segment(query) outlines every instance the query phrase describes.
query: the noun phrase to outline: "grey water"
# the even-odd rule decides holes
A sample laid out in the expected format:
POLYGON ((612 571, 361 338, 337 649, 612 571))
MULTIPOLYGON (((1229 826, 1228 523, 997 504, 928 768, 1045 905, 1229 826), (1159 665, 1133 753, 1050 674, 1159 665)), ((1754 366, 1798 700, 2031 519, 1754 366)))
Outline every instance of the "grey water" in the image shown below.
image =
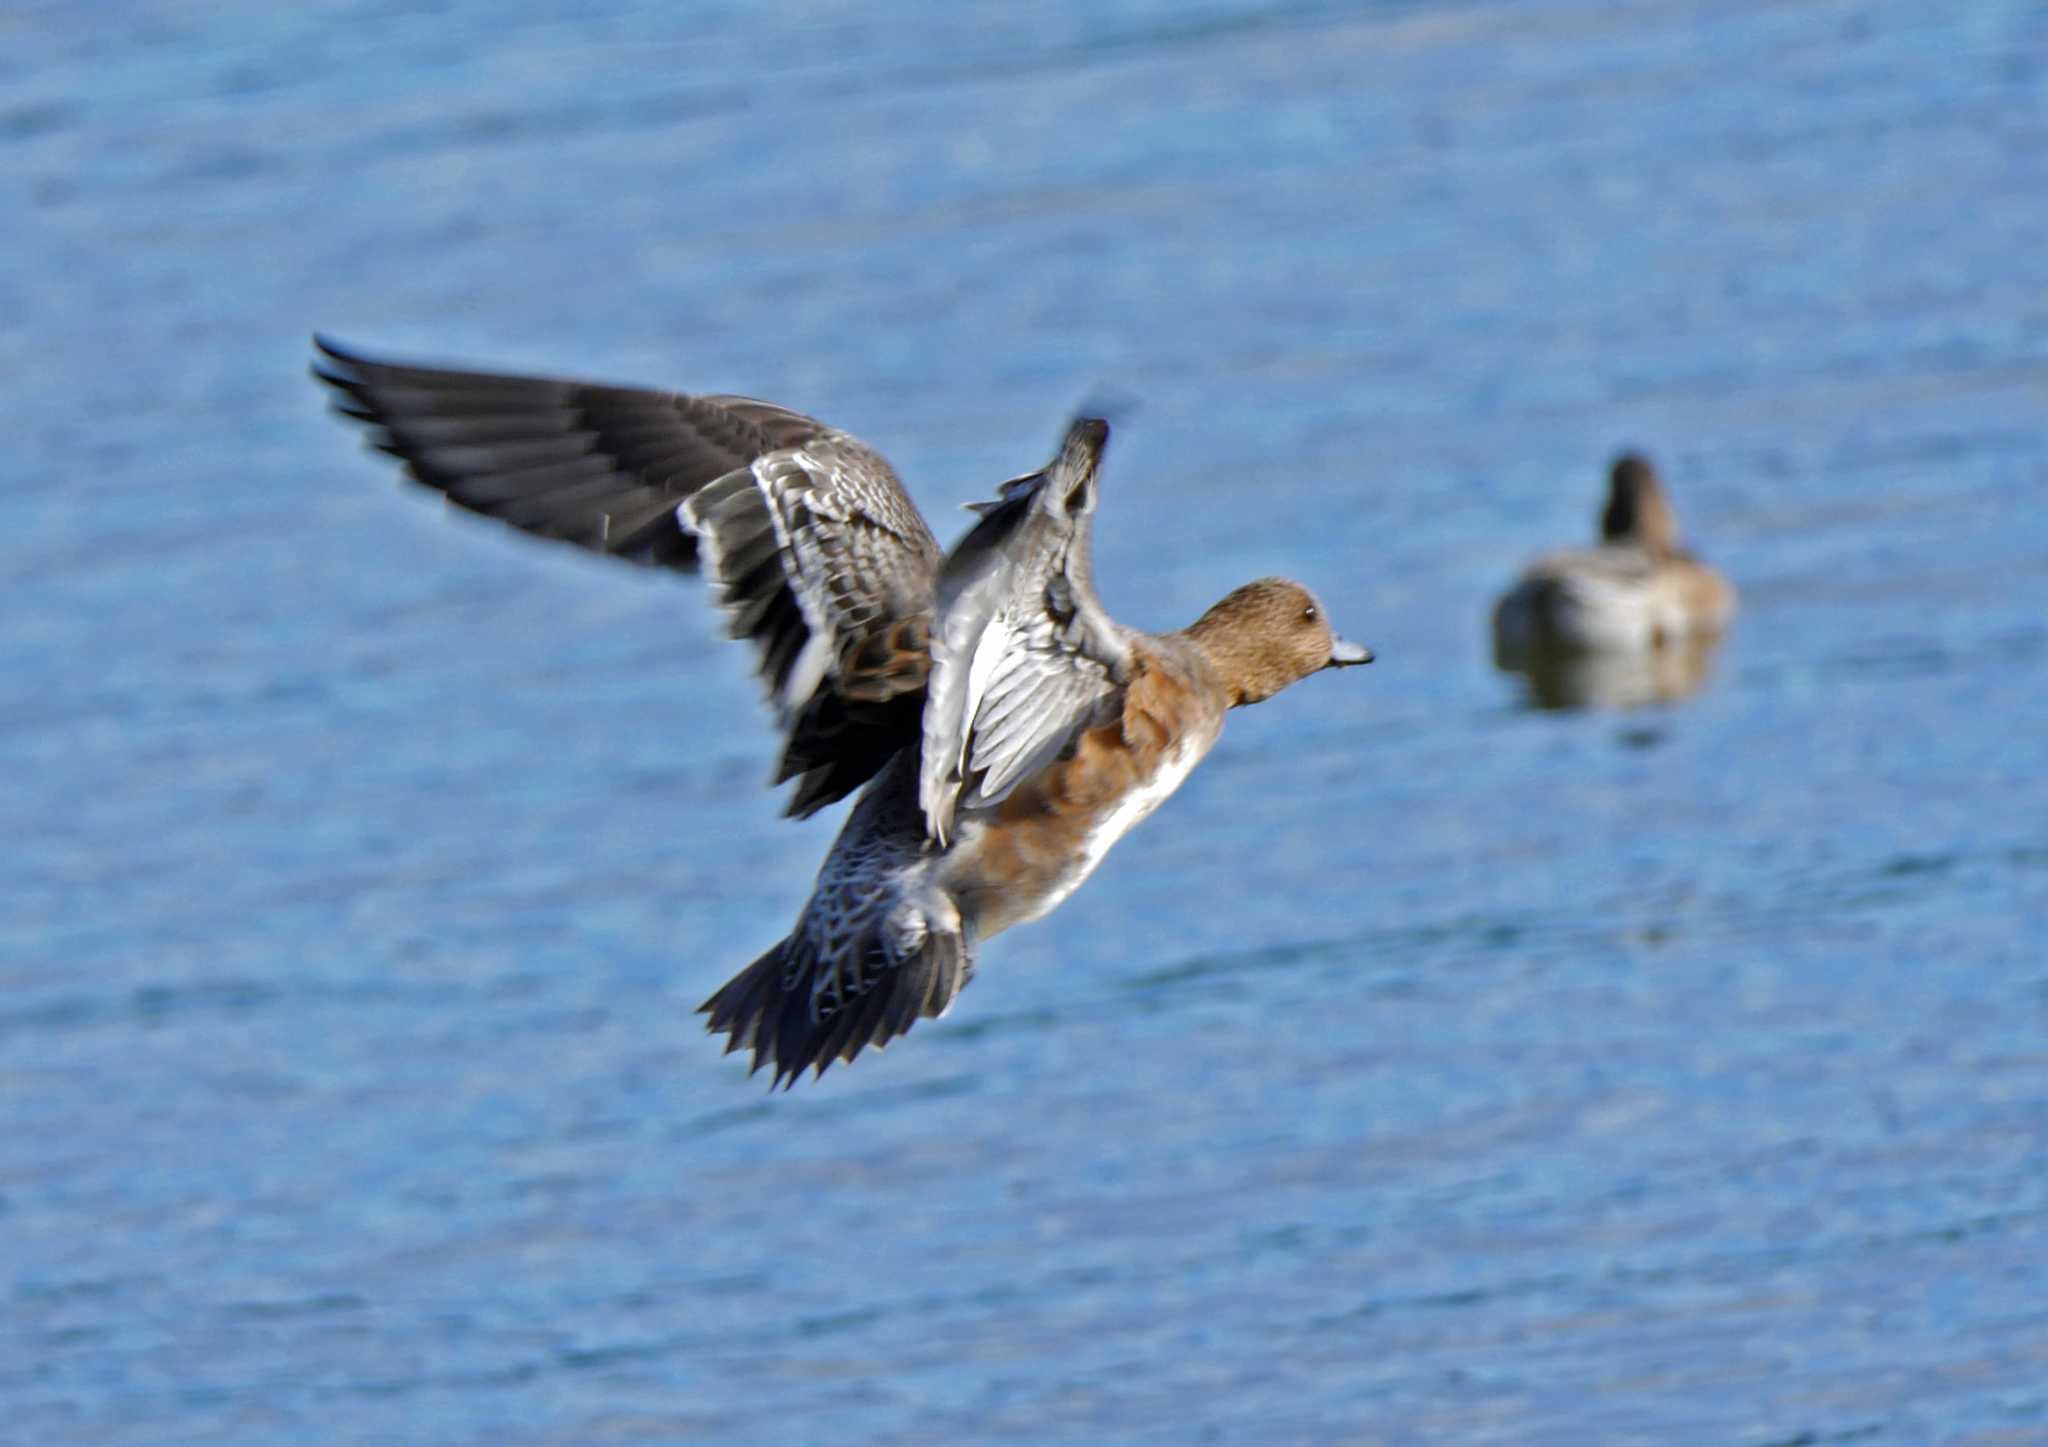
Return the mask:
POLYGON ((2032 0, 1271 4, 838 5, 17 3, 0 16, 0 825, 0 1440, 25 1443, 2048 1442, 2048 10, 2032 0), (854 430, 890 455, 944 536, 966 503, 1043 459, 1075 406, 1105 398, 1117 423, 1096 535, 1099 587, 1122 622, 1173 628, 1247 577, 1300 576, 1380 659, 1236 716, 1209 762, 1057 915, 991 943, 957 1008, 884 1053, 772 1097, 700 1032, 693 1006, 790 923, 838 818, 779 820, 766 715, 692 579, 639 572, 449 514, 333 422, 304 371, 316 327, 373 352, 775 398, 854 430), (1540 709, 1489 661, 1486 609, 1532 554, 1591 536, 1606 459, 1626 445, 1658 459, 1689 536, 1741 589, 1742 613, 1697 693, 1629 711, 1540 709))

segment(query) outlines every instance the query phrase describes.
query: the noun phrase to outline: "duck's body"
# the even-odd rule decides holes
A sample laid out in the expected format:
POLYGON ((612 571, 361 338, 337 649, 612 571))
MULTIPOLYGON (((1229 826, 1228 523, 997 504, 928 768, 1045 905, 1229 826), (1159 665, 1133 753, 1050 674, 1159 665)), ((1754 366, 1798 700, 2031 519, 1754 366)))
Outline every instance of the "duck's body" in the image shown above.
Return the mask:
POLYGON ((1222 720, 1162 671, 1131 691, 1135 701, 1123 717, 1080 735, 1072 755, 1029 776, 1000 805, 961 813, 947 842, 933 841, 918 802, 918 750, 903 750, 863 794, 831 849, 793 931, 707 1001, 711 1029, 789 1070, 852 1054, 857 1041, 883 1044, 921 1014, 942 1015, 972 972, 977 947, 997 934, 1050 913, 1087 879, 1117 841, 1150 814, 1182 783, 1221 733, 1222 720), (808 1009, 796 1009, 786 992, 807 984, 808 1009), (1181 701, 1184 713, 1159 708, 1165 700, 1181 701), (906 958, 918 963, 890 978, 906 958))
POLYGON ((1053 910, 1096 868, 1116 841, 1171 794, 1216 741, 1229 708, 1261 700, 1317 670, 1369 661, 1370 653, 1336 638, 1306 588, 1273 578, 1240 587, 1187 629, 1157 636, 1122 627, 1105 615, 1089 581, 1087 536, 1106 424, 1077 421, 1051 465, 1007 484, 952 553, 942 554, 884 460, 849 436, 770 403, 377 364, 322 343, 344 413, 377 427, 376 442, 456 503, 532 531, 634 559, 708 572, 735 637, 751 640, 786 738, 776 782, 795 780, 789 812, 805 815, 865 785, 793 930, 705 1002, 710 1028, 787 1080, 886 1041, 948 1008, 972 973, 978 943, 1053 910))
POLYGON ((1644 651, 1720 633, 1734 617, 1735 593, 1727 579, 1679 545, 1674 513, 1652 467, 1641 457, 1626 455, 1613 464, 1599 543, 1592 548, 1556 551, 1537 559, 1496 606, 1493 623, 1497 654, 1506 663, 1531 653, 1644 651))
POLYGON ((1734 592, 1722 575, 1687 555, 1654 554, 1635 544, 1621 543, 1580 550, 1561 550, 1538 559, 1496 607, 1495 634, 1503 649, 1552 649, 1594 652, 1652 650, 1693 637, 1722 632, 1734 615, 1734 592))
POLYGON ((939 877, 981 939, 1043 916, 1063 902, 1098 866, 1113 845, 1176 790, 1219 737, 1225 717, 1211 685, 1212 671, 1176 639, 1133 640, 1134 672, 1117 717, 1077 736, 1071 757, 1059 759, 1030 775, 1000 804, 964 817, 943 856, 939 877))

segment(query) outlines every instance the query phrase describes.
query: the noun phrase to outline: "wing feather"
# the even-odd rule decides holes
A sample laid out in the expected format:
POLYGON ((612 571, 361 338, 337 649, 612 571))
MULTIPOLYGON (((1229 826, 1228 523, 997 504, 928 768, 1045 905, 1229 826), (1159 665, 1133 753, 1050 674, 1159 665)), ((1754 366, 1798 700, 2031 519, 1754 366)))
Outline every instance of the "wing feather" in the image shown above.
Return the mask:
POLYGON ((777 404, 731 395, 697 396, 575 381, 448 370, 375 361, 316 337, 322 356, 313 374, 335 391, 338 414, 369 426, 371 445, 402 460, 410 477, 461 507, 531 533, 641 563, 708 573, 732 636, 753 644, 760 676, 786 738, 777 780, 796 779, 789 812, 806 815, 860 787, 899 749, 917 740, 928 663, 923 643, 942 552, 885 459, 850 436, 777 404))
POLYGON ((939 579, 931 648, 932 670, 925 714, 920 796, 929 834, 942 842, 950 837, 959 810, 991 807, 1068 748, 1077 735, 1111 715, 1129 675, 1129 647, 1094 595, 1090 578, 1088 536, 1096 499, 1095 480, 1108 432, 1106 424, 1086 417, 1071 424, 1058 456, 1041 472, 1005 484, 997 501, 977 506, 982 519, 948 558, 939 579))

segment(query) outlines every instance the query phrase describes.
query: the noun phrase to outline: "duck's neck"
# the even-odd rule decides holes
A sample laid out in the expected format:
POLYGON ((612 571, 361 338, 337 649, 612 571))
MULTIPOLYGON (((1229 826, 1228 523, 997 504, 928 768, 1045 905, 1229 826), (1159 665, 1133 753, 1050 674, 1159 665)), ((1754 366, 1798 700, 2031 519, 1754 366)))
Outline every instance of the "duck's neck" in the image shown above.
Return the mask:
POLYGON ((1251 645, 1243 632, 1220 607, 1211 609, 1179 634, 1202 659, 1221 686, 1230 708, 1261 702, 1281 690, 1290 680, 1281 678, 1251 645))
POLYGON ((1677 554, 1678 532, 1675 515, 1654 466, 1643 456, 1629 452, 1617 458, 1610 469, 1608 499, 1601 517, 1601 535, 1603 542, 1639 548, 1660 560, 1677 554))
POLYGON ((1627 500, 1610 504, 1602 520, 1602 541, 1638 547, 1657 559, 1667 559, 1679 554, 1678 532, 1674 513, 1660 491, 1648 491, 1627 500))

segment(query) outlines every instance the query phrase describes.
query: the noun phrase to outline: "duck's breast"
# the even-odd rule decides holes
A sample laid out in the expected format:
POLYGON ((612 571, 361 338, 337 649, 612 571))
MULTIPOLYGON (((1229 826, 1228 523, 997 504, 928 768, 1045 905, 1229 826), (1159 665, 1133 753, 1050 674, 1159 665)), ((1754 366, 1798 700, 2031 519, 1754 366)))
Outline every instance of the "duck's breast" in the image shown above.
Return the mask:
POLYGON ((1071 894, 1103 860, 1114 844, 1154 810, 1185 781, 1220 733, 1223 709, 1194 683, 1165 667, 1143 669, 1128 687, 1121 717, 1081 735, 1070 753, 1027 780, 996 807, 968 820, 952 852, 948 882, 982 938, 1049 912, 1071 894))

